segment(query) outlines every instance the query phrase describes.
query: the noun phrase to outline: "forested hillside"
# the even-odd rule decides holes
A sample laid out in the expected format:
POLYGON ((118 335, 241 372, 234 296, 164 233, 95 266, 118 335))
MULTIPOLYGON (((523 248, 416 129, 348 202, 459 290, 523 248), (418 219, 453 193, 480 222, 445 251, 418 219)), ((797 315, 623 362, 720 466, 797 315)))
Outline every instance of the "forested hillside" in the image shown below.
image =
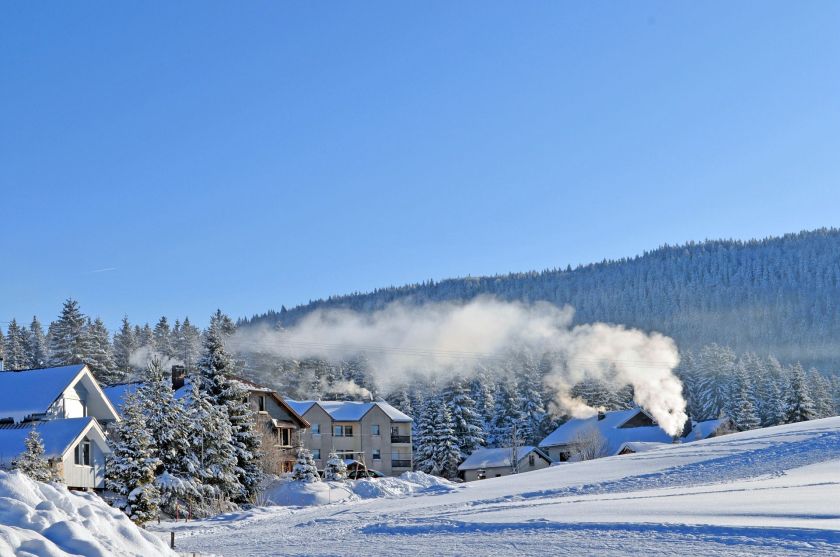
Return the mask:
POLYGON ((837 341, 840 337, 840 230, 831 228, 751 241, 717 240, 662 247, 639 256, 570 268, 485 277, 471 277, 429 282, 333 297, 289 309, 284 308, 239 321, 240 327, 252 324, 288 325, 317 308, 343 307, 363 311, 375 310, 396 299, 420 304, 429 301, 468 300, 484 293, 506 300, 547 301, 560 305, 571 304, 576 310, 576 323, 602 321, 662 332, 676 339, 681 350, 699 348, 712 342, 725 345, 740 353, 772 354, 784 363, 800 362, 806 367, 815 366, 827 372, 840 368, 837 341))

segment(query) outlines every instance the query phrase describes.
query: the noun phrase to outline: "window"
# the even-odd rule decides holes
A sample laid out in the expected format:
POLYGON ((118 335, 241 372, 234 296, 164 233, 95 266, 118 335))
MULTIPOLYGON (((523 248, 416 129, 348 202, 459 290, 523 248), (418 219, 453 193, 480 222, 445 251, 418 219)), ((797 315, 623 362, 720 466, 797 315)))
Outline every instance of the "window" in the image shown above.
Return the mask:
POLYGON ((259 395, 257 399, 258 405, 258 411, 262 412, 266 411, 266 403, 265 396, 263 395, 259 395))
POLYGON ((75 452, 75 464, 80 465, 90 466, 91 462, 91 446, 90 441, 84 440, 77 445, 75 452))
POLYGON ((375 436, 379 436, 380 434, 380 425, 376 424, 372 425, 371 426, 371 435, 375 436))
POLYGON ((283 446, 287 446, 291 445, 291 433, 289 429, 283 428, 281 431, 281 442, 283 446))
POLYGON ((355 455, 354 451, 350 450, 346 450, 344 451, 336 451, 338 457, 344 460, 354 460, 355 456, 355 455))
POLYGON ((381 460, 381 450, 379 449, 373 449, 372 452, 372 456, 373 460, 381 460))
POLYGON ((319 449, 313 449, 312 451, 312 455, 313 459, 318 460, 322 459, 321 458, 321 450, 319 449))
POLYGON ((320 435, 321 431, 320 430, 320 424, 311 424, 311 431, 313 435, 320 435))
POLYGON ((533 467, 535 464, 535 456, 532 452, 530 455, 529 453, 529 458, 528 463, 529 461, 529 466, 533 467))
POLYGON ((353 437, 353 425, 334 425, 334 437, 353 437))

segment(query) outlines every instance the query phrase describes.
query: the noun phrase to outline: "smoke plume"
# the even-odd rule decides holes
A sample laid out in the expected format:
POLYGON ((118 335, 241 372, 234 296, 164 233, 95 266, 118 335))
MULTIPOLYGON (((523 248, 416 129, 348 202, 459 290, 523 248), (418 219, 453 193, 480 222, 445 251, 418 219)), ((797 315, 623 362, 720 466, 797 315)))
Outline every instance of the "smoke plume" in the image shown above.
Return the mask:
POLYGON ((268 353, 289 358, 319 357, 338 360, 365 353, 377 383, 385 389, 405 381, 412 374, 435 377, 472 373, 481 361, 498 361, 513 353, 528 353, 548 360, 551 366, 544 380, 555 395, 550 408, 555 413, 568 413, 576 417, 588 417, 598 411, 570 394, 574 384, 586 379, 597 379, 615 389, 632 385, 635 401, 652 415, 667 433, 674 435, 679 433, 686 419, 681 383, 672 371, 680 361, 675 342, 664 335, 600 323, 572 326, 574 310, 568 306, 563 308, 544 302, 530 304, 500 301, 494 298, 481 297, 466 303, 434 303, 419 306, 396 302, 370 314, 338 309, 313 311, 289 329, 247 328, 238 330, 230 342, 236 351, 268 353))

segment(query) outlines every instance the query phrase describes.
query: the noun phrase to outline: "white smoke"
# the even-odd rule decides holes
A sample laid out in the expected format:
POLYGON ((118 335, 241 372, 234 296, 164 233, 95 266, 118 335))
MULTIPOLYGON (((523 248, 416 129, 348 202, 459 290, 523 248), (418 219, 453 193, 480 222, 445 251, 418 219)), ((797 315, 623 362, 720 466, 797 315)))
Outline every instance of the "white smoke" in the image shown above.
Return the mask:
POLYGON ((183 365, 182 361, 176 358, 171 358, 161 354, 155 350, 152 346, 145 345, 132 351, 129 357, 129 365, 134 369, 145 370, 153 359, 157 358, 160 362, 163 369, 168 371, 174 365, 183 365))
POLYGON ((329 384, 326 379, 322 379, 321 384, 322 391, 328 391, 334 393, 342 393, 351 396, 359 397, 367 399, 373 399, 373 394, 367 388, 363 387, 352 381, 346 380, 339 380, 329 384))
POLYGON ((552 409, 555 413, 566 412, 576 417, 587 417, 597 412, 583 401, 570 396, 571 387, 585 379, 597 379, 616 389, 629 385, 633 386, 637 403, 648 411, 668 434, 678 435, 686 419, 681 383, 672 372, 680 360, 674 340, 659 334, 600 323, 572 326, 574 311, 571 307, 560 308, 547 302, 527 304, 481 297, 467 303, 436 303, 417 306, 396 302, 370 314, 344 310, 318 310, 307 315, 291 328, 279 331, 266 328, 247 328, 238 330, 231 340, 231 347, 240 352, 263 352, 296 359, 311 357, 342 359, 365 353, 376 381, 386 390, 414 373, 431 377, 457 373, 468 376, 482 360, 499 360, 512 353, 528 353, 538 356, 550 355, 551 368, 544 380, 555 394, 552 409))

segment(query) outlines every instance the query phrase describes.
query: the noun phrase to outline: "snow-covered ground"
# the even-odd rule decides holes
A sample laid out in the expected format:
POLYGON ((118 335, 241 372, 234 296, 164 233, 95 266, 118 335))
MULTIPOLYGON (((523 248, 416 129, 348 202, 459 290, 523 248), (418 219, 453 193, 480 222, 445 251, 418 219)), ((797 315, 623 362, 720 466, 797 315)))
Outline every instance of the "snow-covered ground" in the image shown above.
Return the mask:
POLYGON ((138 528, 120 511, 109 506, 96 495, 89 493, 72 493, 62 486, 34 482, 19 472, 12 473, 0 472, 0 557, 61 557, 83 555, 88 557, 174 555, 159 538, 138 528))
POLYGON ((624 555, 630 553, 650 555, 840 555, 840 417, 736 434, 637 454, 556 466, 545 470, 440 489, 421 490, 413 494, 369 499, 351 498, 339 503, 306 508, 270 507, 193 522, 161 525, 162 531, 175 530, 180 551, 200 551, 230 556, 255 555, 489 555, 513 553, 567 555, 624 555))

